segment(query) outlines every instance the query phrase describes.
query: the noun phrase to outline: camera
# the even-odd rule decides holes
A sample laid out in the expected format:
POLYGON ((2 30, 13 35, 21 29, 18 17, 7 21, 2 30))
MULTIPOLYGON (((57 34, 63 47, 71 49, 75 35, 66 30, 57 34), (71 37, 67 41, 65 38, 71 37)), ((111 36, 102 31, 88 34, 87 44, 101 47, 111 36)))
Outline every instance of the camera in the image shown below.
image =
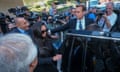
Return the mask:
POLYGON ((29 16, 26 18, 29 22, 31 26, 37 22, 37 18, 38 20, 40 16, 38 13, 34 12, 29 12, 31 13, 30 16, 29 16))
POLYGON ((8 22, 12 22, 12 18, 11 20, 10 16, 3 14, 5 13, 0 12, 0 26, 3 34, 7 33, 9 31, 8 28, 8 22))
POLYGON ((23 17, 27 15, 25 11, 26 11, 30 10, 26 7, 24 7, 26 6, 20 7, 12 8, 8 9, 8 12, 11 13, 12 13, 18 17, 23 17))
POLYGON ((4 13, 0 12, 0 24, 5 22, 6 17, 4 13))
POLYGON ((8 15, 3 14, 5 13, 0 12, 0 24, 7 23, 5 21, 13 23, 13 19, 8 15))
POLYGON ((102 17, 104 14, 104 12, 97 12, 97 16, 102 17))
POLYGON ((48 19, 50 23, 58 24, 62 23, 59 21, 65 19, 65 16, 61 14, 56 14, 58 15, 54 15, 54 17, 49 16, 51 17, 49 18, 48 19))
POLYGON ((35 23, 39 16, 38 13, 29 11, 29 9, 25 6, 21 7, 12 8, 8 9, 8 12, 13 14, 17 17, 23 17, 27 20, 29 21, 31 27, 34 23, 35 23))

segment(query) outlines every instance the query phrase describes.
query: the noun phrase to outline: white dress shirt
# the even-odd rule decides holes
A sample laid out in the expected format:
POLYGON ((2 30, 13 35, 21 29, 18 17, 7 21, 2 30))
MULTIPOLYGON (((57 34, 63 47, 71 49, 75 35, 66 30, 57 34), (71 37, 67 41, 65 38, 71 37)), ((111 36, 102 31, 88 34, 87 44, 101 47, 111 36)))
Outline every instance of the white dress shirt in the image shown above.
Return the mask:
POLYGON ((78 19, 77 18, 76 30, 80 30, 79 25, 81 20, 82 29, 83 30, 85 30, 85 17, 84 17, 80 20, 78 19))
MULTIPOLYGON (((107 16, 107 19, 110 21, 111 27, 114 25, 117 19, 117 15, 113 12, 111 15, 107 16)), ((108 28, 106 24, 105 25, 103 29, 103 31, 108 32, 109 32, 111 28, 108 28)))

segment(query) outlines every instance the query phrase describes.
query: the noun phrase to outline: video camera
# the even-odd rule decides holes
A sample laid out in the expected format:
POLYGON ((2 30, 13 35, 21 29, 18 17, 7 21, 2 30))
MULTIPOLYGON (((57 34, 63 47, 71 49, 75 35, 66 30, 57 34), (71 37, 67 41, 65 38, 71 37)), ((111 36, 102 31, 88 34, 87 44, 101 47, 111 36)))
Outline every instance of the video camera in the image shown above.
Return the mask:
POLYGON ((11 8, 7 10, 9 11, 7 12, 12 13, 18 17, 22 17, 27 15, 25 11, 29 11, 29 9, 27 7, 24 6, 22 7, 11 8))
POLYGON ((6 22, 5 21, 6 17, 4 13, 0 12, 0 23, 6 22))
POLYGON ((13 22, 12 18, 8 15, 3 14, 5 13, 0 12, 0 24, 1 24, 5 23, 6 19, 8 22, 14 23, 13 22))
POLYGON ((31 12, 31 15, 26 18, 29 22, 31 26, 32 25, 34 24, 38 21, 36 20, 39 19, 40 15, 39 14, 35 12, 31 12))
POLYGON ((29 11, 29 9, 25 6, 21 7, 12 8, 8 9, 8 12, 13 14, 17 16, 15 17, 23 17, 29 21, 30 25, 33 25, 36 21, 38 19, 39 15, 38 13, 29 11))
POLYGON ((0 26, 3 33, 4 34, 8 32, 9 31, 8 26, 9 23, 13 23, 13 19, 9 17, 11 16, 7 15, 3 14, 5 13, 0 12, 0 26))
POLYGON ((102 17, 104 14, 104 12, 97 12, 97 16, 102 17))
POLYGON ((50 23, 60 24, 61 22, 59 21, 65 19, 65 16, 62 14, 57 14, 59 15, 54 15, 53 17, 49 19, 50 23))

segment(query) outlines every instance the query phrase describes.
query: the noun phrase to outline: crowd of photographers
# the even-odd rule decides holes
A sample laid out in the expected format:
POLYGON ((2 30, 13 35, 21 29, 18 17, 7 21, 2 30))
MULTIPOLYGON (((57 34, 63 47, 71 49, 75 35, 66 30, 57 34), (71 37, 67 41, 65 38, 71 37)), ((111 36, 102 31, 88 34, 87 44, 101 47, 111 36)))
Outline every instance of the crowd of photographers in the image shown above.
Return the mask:
MULTIPOLYGON (((48 47, 50 43, 49 42, 49 38, 55 39, 59 39, 61 34, 57 33, 53 35, 52 36, 50 30, 59 26, 63 26, 67 24, 73 20, 73 19, 77 19, 77 11, 78 5, 74 8, 75 7, 71 7, 67 10, 63 12, 59 13, 58 12, 56 8, 56 5, 53 3, 48 13, 45 8, 41 13, 41 16, 40 14, 35 12, 31 12, 27 7, 20 7, 12 8, 8 9, 9 13, 11 13, 15 15, 17 17, 12 17, 1 12, 0 15, 0 32, 2 35, 3 36, 8 33, 16 33, 14 32, 26 34, 30 35, 31 38, 35 38, 38 39, 38 40, 34 40, 34 39, 32 40, 36 42, 34 43, 38 43, 39 41, 39 39, 41 40, 40 43, 41 46, 40 47, 45 45, 46 46, 47 46, 46 42, 48 42, 48 47), (43 29, 47 29, 45 30, 40 32, 42 34, 48 32, 48 37, 44 38, 44 34, 42 38, 37 32, 37 25, 38 27, 40 23, 41 25, 41 31, 43 26, 43 29), (29 30, 29 28, 33 30, 34 33, 33 34, 31 30, 29 30), (38 34, 38 37, 37 36, 38 34)), ((93 26, 89 26, 89 24, 84 30, 87 28, 88 30, 92 30, 92 27, 99 27, 100 32, 101 31, 108 32, 119 32, 120 30, 120 24, 119 26, 120 20, 120 10, 114 10, 113 3, 111 2, 106 5, 106 9, 105 11, 101 11, 99 10, 95 7, 91 8, 87 11, 83 12, 86 14, 82 15, 94 21, 94 25, 93 26), (88 28, 89 27, 91 28, 88 28)), ((51 55, 52 54, 48 52, 52 58, 53 61, 57 61, 61 59, 62 56, 60 55, 55 54, 51 55)), ((43 57, 39 56, 41 57, 40 61, 44 63, 46 60, 49 63, 51 63, 51 58, 42 60, 43 57)), ((59 48, 61 44, 61 41, 59 44, 55 43, 55 45, 53 42, 54 47, 59 48)), ((52 70, 50 68, 51 72, 56 72, 58 71, 52 70)), ((52 48, 51 48, 50 52, 54 52, 52 48)), ((38 72, 39 72, 39 67, 44 67, 42 66, 38 66, 38 72)), ((46 71, 42 70, 44 71, 42 72, 48 72, 46 71)), ((81 6, 80 6, 81 8, 83 7, 81 6)), ((66 33, 61 33, 64 34, 66 33)), ((39 28, 38 30, 39 32, 39 28)), ((37 70, 35 71, 37 72, 37 70)), ((63 35, 62 36, 63 38, 63 35)), ((39 48, 39 45, 38 46, 39 48)), ((38 62, 39 64, 39 61, 38 62)), ((52 69, 52 66, 51 67, 52 69)))
MULTIPOLYGON (((17 17, 23 17, 29 21, 30 25, 31 26, 40 20, 41 20, 47 24, 53 24, 51 25, 55 26, 55 24, 61 24, 59 25, 66 24, 68 21, 69 23, 69 20, 76 18, 75 13, 75 8, 71 7, 65 11, 61 13, 58 13, 56 7, 57 6, 53 3, 48 13, 45 8, 41 13, 41 17, 39 13, 29 11, 29 9, 28 8, 24 6, 25 7, 20 7, 12 8, 8 9, 8 12, 13 14, 17 17)), ((95 7, 89 8, 88 12, 87 10, 86 12, 86 16, 89 16, 87 17, 93 19, 96 23, 97 24, 104 30, 102 31, 110 31, 113 27, 111 26, 114 26, 118 28, 119 27, 115 26, 118 25, 119 14, 119 10, 114 10, 114 6, 113 8, 114 5, 106 7, 106 10, 102 11, 101 11, 95 7), (114 25, 115 23, 116 25, 114 25)), ((4 34, 8 32, 14 27, 15 27, 14 22, 14 18, 1 12, 0 15, 0 22, 1 30, 4 34)), ((116 30, 119 31, 119 29, 116 30)))

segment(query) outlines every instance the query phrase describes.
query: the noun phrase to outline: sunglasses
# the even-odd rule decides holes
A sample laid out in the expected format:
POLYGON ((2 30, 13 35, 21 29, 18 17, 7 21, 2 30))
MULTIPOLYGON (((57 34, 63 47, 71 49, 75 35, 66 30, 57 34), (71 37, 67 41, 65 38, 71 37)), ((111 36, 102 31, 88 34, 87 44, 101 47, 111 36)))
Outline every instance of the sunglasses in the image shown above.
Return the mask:
POLYGON ((48 31, 47 28, 46 30, 42 30, 41 32, 42 34, 48 31))

